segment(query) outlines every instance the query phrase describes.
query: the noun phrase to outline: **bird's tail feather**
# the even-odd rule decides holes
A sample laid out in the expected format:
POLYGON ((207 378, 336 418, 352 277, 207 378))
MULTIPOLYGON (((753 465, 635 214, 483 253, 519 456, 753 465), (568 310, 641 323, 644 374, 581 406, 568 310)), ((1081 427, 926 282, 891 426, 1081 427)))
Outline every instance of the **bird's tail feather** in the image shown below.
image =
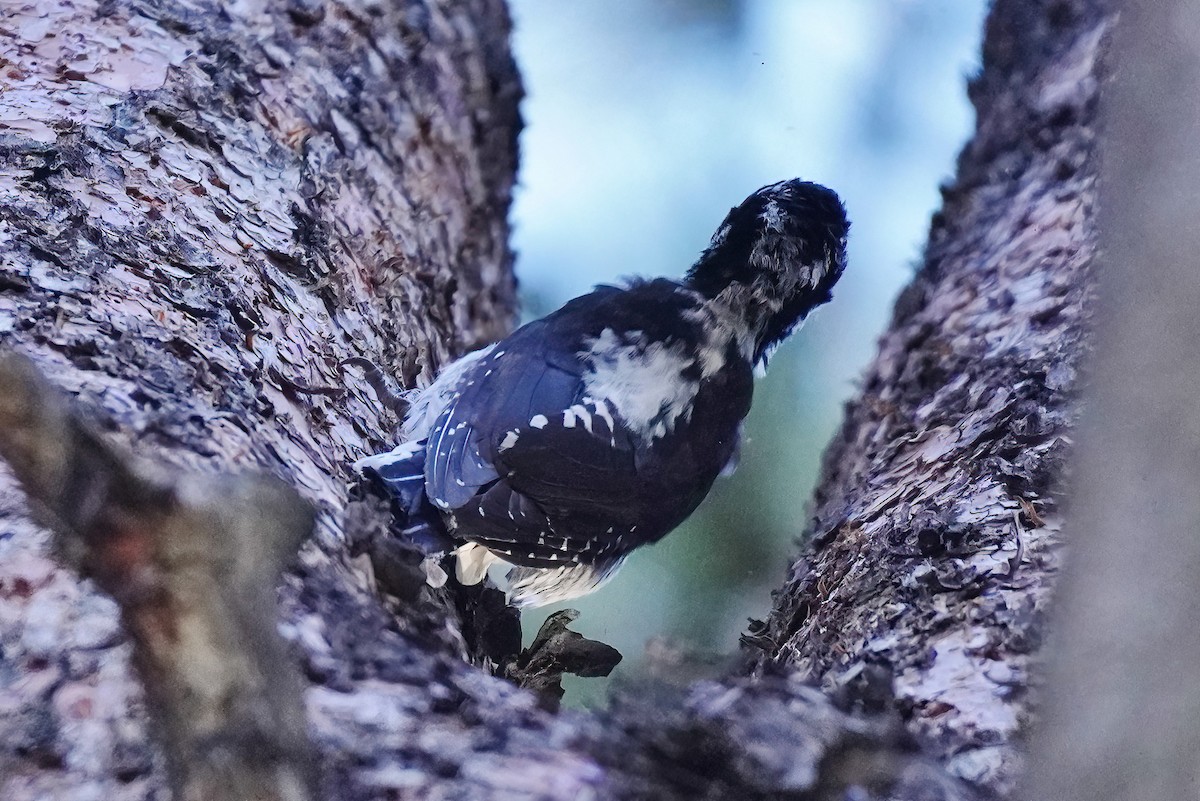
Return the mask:
POLYGON ((427 554, 445 552, 454 546, 447 535, 439 514, 430 502, 425 491, 425 441, 413 443, 405 443, 391 451, 359 460, 355 466, 358 471, 384 489, 392 500, 395 513, 395 532, 397 536, 416 545, 427 554))

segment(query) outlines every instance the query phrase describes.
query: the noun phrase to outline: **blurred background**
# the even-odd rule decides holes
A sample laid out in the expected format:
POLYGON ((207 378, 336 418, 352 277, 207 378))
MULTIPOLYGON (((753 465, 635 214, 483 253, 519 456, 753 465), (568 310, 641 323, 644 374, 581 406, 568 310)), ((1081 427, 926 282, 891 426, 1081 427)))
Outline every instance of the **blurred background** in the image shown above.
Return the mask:
MULTIPOLYGON (((841 194, 852 222, 848 268, 833 297, 775 357, 767 377, 759 381, 738 473, 721 481, 693 518, 659 544, 637 552, 607 588, 567 605, 582 611, 576 630, 617 647, 625 656, 613 679, 644 681, 663 652, 733 653, 748 617, 763 617, 795 551, 822 453, 890 315, 893 300, 917 264, 939 193, 975 123, 964 87, 977 70, 986 0, 509 0, 515 22, 514 49, 527 86, 520 180, 514 213, 517 266, 525 319, 541 316, 597 284, 633 275, 679 276, 691 265, 727 211, 760 186, 794 176, 826 184, 841 194)), ((605 681, 588 679, 569 682, 567 703, 589 705, 604 698, 605 681)), ((551 607, 525 615, 525 638, 530 639, 551 607)))

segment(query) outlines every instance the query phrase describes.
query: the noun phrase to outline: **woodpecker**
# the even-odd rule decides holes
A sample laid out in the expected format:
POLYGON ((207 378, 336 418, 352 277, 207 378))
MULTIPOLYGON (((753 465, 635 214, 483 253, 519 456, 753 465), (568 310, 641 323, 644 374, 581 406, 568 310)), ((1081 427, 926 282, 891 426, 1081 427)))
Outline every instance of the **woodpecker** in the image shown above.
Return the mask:
POLYGON ((832 190, 810 182, 791 180, 762 187, 729 213, 684 279, 635 279, 622 286, 600 286, 494 344, 468 354, 447 366, 429 387, 411 392, 399 448, 359 461, 359 470, 388 489, 400 514, 397 528, 435 560, 453 552, 457 579, 468 586, 480 582, 493 563, 507 564, 507 600, 516 607, 534 607, 574 598, 596 590, 611 578, 632 550, 663 538, 697 508, 718 476, 735 466, 743 422, 751 406, 754 375, 762 373, 774 351, 814 308, 827 302, 845 266, 848 223, 842 202, 832 190))

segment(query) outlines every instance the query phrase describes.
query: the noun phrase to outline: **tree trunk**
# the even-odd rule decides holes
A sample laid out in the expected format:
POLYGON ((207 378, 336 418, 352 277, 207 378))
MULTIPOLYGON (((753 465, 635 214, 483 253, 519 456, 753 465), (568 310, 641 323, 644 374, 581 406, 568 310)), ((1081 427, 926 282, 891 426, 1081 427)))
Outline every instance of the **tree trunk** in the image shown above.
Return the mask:
POLYGON ((1200 28, 1200 8, 1193 2, 1155 0, 1125 3, 1112 49, 1120 65, 1103 105, 1105 141, 1100 197, 1102 214, 1096 349, 1092 363, 1068 533, 1082 544, 1071 556, 1055 610, 1044 719, 1037 736, 1026 798, 1062 801, 1102 798, 1121 801, 1196 797, 1200 736, 1200 631, 1195 623, 1200 604, 1200 494, 1196 493, 1200 469, 1200 316, 1200 273, 1196 270, 1200 243, 1200 171, 1196 133, 1200 128, 1200 56, 1193 33, 1200 28))
POLYGON ((983 72, 970 86, 978 124, 932 226, 923 267, 897 303, 894 318, 839 434, 827 452, 810 530, 813 543, 794 564, 767 622, 753 633, 755 674, 781 668, 831 689, 889 703, 957 775, 990 789, 1009 791, 1020 769, 1019 741, 1028 718, 1030 673, 1035 669, 1048 604, 1062 560, 1060 483, 1077 409, 1075 397, 1079 359, 1087 349, 1095 244, 1096 124, 1102 45, 1112 20, 1103 1, 999 0, 991 12, 985 37, 983 72))
MULTIPOLYGON (((972 86, 980 123, 934 225, 925 266, 905 294, 845 427, 827 455, 810 547, 799 557, 766 623, 750 634, 751 674, 696 685, 679 698, 623 698, 606 714, 548 713, 534 696, 463 662, 458 636, 422 607, 382 602, 363 566, 349 556, 341 522, 351 461, 391 443, 396 419, 367 392, 338 392, 342 359, 367 355, 409 382, 428 377, 451 356, 505 332, 514 317, 506 216, 514 172, 519 84, 507 48, 507 20, 501 0, 298 0, 260 5, 99 0, 94 4, 27 4, 0 20, 6 87, 0 101, 0 329, 121 446, 173 469, 207 473, 256 468, 277 474, 318 508, 316 534, 283 584, 283 630, 308 683, 304 700, 328 798, 845 798, 969 798, 1009 787, 1017 767, 1015 739, 1028 712, 1024 693, 1059 555, 1057 487, 1074 412, 1075 363, 1085 346, 1093 245, 1094 113, 1106 12, 1099 0, 1000 0, 989 23, 983 73, 972 86)), ((143 799, 162 792, 164 777, 114 603, 58 563, 20 495, 6 486, 0 517, 0 798, 143 799)))
MULTIPOLYGON (((342 384, 338 364, 345 357, 367 356, 408 377, 429 376, 448 358, 506 331, 513 319, 514 292, 506 217, 515 170, 520 86, 507 46, 508 16, 502 1, 225 3, 127 2, 7 4, 0 18, 4 89, 0 100, 0 332, 81 404, 94 421, 140 456, 201 473, 266 469, 293 485, 320 510, 316 536, 284 590, 288 632, 317 686, 349 688, 414 662, 410 648, 347 556, 340 529, 350 463, 391 444, 395 419, 367 392, 306 392, 342 384)), ((0 798, 143 798, 163 781, 113 602, 54 563, 46 534, 26 518, 21 500, 6 480, 0 536, 0 798)))

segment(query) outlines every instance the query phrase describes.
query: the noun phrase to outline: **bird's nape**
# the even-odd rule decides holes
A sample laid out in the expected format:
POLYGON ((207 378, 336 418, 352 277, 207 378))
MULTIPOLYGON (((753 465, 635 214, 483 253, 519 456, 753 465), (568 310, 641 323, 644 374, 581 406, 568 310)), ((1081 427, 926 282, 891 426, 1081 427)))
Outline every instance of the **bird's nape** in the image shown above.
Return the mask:
POLYGON ((724 301, 746 324, 754 341, 752 360, 761 367, 772 352, 814 308, 831 300, 831 289, 844 271, 849 224, 843 204, 835 192, 819 184, 795 179, 762 187, 729 212, 715 233, 710 244, 687 274, 686 284, 714 301, 724 301))

